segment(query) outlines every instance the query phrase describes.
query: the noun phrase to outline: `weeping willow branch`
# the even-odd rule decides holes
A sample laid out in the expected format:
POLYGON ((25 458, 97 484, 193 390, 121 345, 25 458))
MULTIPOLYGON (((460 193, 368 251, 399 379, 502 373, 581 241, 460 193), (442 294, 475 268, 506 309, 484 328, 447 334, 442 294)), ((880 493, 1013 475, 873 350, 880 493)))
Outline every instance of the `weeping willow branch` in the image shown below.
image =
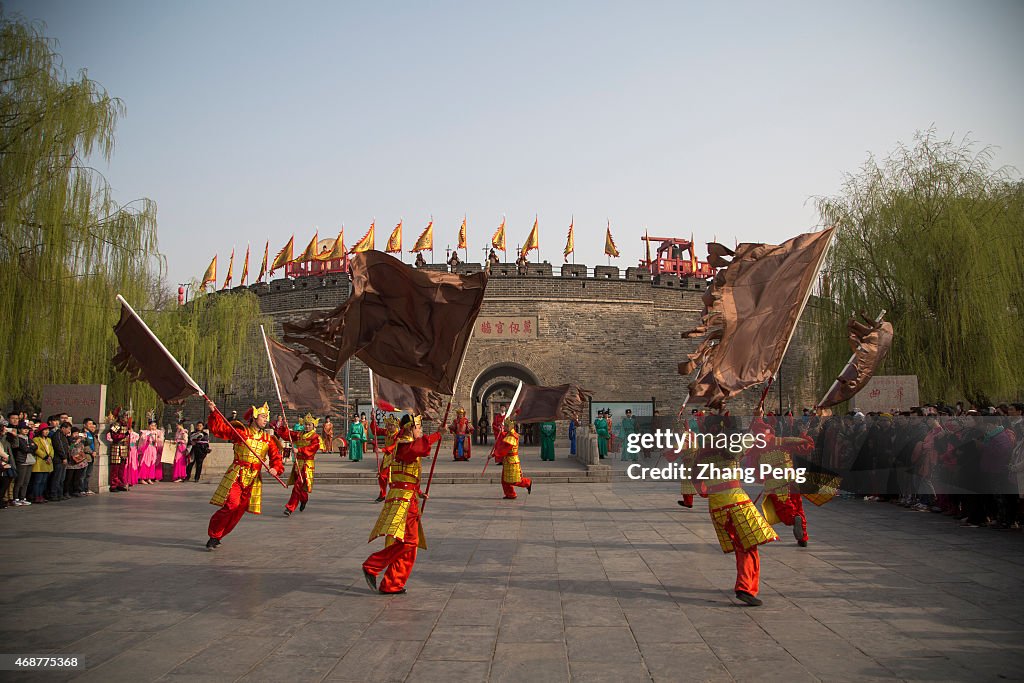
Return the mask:
POLYGON ((53 50, 54 42, 42 35, 38 27, 9 19, 0 12, 0 161, 0 321, 0 347, 6 352, 0 367, 0 400, 36 403, 44 383, 105 383, 111 402, 159 409, 158 399, 146 385, 129 383, 113 373, 110 363, 116 344, 112 329, 119 315, 114 296, 119 293, 149 313, 146 320, 197 378, 213 390, 237 382, 236 365, 250 356, 259 314, 256 298, 250 294, 198 298, 191 306, 178 308, 164 283, 166 263, 158 248, 155 203, 146 198, 119 206, 103 174, 80 162, 95 153, 109 162, 114 147, 116 122, 124 113, 124 104, 82 73, 70 80, 53 50))
POLYGON ((897 333, 883 370, 885 374, 917 374, 922 397, 934 400, 1019 397, 1024 386, 1024 368, 1017 359, 1024 340, 1024 267, 1024 185, 1009 168, 992 168, 992 148, 977 149, 971 141, 939 140, 931 129, 917 134, 911 147, 901 145, 881 163, 871 156, 857 175, 846 176, 840 195, 815 200, 824 224, 837 226, 837 237, 826 265, 829 297, 817 309, 822 389, 842 366, 848 353, 844 322, 854 311, 886 309, 897 333))

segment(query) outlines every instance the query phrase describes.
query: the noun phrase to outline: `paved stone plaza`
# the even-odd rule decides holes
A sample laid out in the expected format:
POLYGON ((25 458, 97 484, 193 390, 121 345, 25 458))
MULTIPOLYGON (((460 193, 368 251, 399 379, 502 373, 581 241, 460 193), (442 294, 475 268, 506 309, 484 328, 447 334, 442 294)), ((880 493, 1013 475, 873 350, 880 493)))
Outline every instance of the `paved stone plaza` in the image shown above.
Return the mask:
POLYGON ((809 513, 811 545, 800 550, 786 528, 762 553, 762 608, 741 608, 732 596, 733 560, 719 551, 703 500, 692 511, 677 507, 673 488, 631 484, 545 484, 514 501, 501 500, 497 485, 435 486, 424 520, 429 549, 421 552, 406 595, 384 596, 368 592, 359 565, 373 548, 365 542, 377 512, 376 489, 366 486, 319 486, 305 512, 281 517, 286 491, 276 484, 265 485, 264 516, 247 515, 216 553, 204 550, 213 484, 209 482, 136 487, 135 492, 1 511, 4 569, 2 653, 75 653, 88 665, 86 671, 2 675, 5 680, 146 681, 437 681, 934 680, 989 680, 1024 677, 1024 534, 960 528, 947 517, 909 511, 887 504, 840 500, 809 513))

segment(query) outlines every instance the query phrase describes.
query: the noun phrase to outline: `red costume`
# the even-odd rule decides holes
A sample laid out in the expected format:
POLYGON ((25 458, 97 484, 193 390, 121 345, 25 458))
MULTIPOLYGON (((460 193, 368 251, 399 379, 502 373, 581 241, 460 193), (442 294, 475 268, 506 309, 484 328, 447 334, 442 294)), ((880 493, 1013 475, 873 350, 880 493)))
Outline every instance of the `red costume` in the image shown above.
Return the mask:
POLYGON ((502 465, 502 487, 505 499, 513 499, 517 497, 514 487, 526 488, 532 494, 532 479, 523 476, 518 452, 519 434, 515 431, 514 424, 511 420, 505 420, 503 431, 497 438, 494 453, 495 462, 502 465))
POLYGON ((504 425, 506 417, 503 413, 499 412, 492 420, 492 433, 496 441, 504 430, 504 425))
POLYGON ((127 491, 127 482, 125 476, 125 469, 129 455, 129 442, 131 422, 130 417, 125 421, 120 421, 118 409, 115 413, 115 423, 109 427, 105 435, 106 440, 109 444, 109 487, 111 492, 118 491, 127 491))
POLYGON ((471 440, 470 435, 474 432, 474 428, 465 414, 465 409, 459 408, 457 411, 457 417, 453 421, 449 427, 449 432, 455 435, 453 446, 453 457, 455 461, 462 461, 469 460, 471 456, 471 440))
POLYGON ((426 542, 420 521, 420 512, 417 498, 422 496, 419 487, 421 468, 420 459, 431 456, 431 446, 442 438, 441 432, 417 438, 413 437, 413 425, 419 426, 420 417, 416 417, 404 424, 399 436, 390 473, 390 486, 384 506, 371 533, 369 542, 380 536, 386 537, 385 548, 371 554, 362 565, 364 576, 371 588, 378 589, 375 578, 383 571, 384 575, 378 590, 383 593, 402 593, 414 565, 418 547, 426 548, 426 542))
POLYGON ((308 502, 313 483, 315 469, 315 454, 321 450, 327 450, 325 443, 316 431, 318 421, 308 414, 302 419, 307 431, 302 432, 289 430, 283 422, 276 425, 275 432, 279 438, 292 443, 295 449, 295 461, 288 481, 288 485, 293 485, 292 492, 284 512, 285 516, 289 516, 298 507, 300 511, 304 510, 308 502))
POLYGON ((384 417, 384 427, 380 427, 374 422, 370 422, 370 432, 376 436, 382 436, 386 439, 382 450, 377 477, 380 492, 377 502, 385 501, 387 491, 387 487, 390 477, 390 470, 394 453, 396 440, 399 432, 399 422, 390 414, 384 417))
MULTIPOLYGON (((284 471, 281 453, 274 438, 255 424, 245 426, 240 423, 235 423, 238 435, 218 411, 214 410, 210 414, 208 426, 212 435, 230 441, 234 444, 234 458, 210 502, 221 507, 211 518, 208 531, 210 539, 206 547, 213 549, 219 545, 219 540, 231 532, 246 511, 255 514, 261 514, 262 480, 260 474, 262 464, 256 456, 265 457, 269 455, 271 468, 279 475, 284 471)), ((253 410, 254 418, 259 414, 269 416, 269 409, 265 406, 253 410)))
POLYGON ((797 482, 787 476, 795 467, 793 457, 800 456, 806 458, 814 452, 815 446, 813 439, 806 435, 798 437, 776 437, 768 422, 758 419, 751 424, 751 434, 763 435, 766 444, 764 448, 755 447, 749 450, 745 460, 749 466, 771 465, 775 472, 780 467, 782 476, 765 478, 764 483, 765 500, 762 504, 762 511, 767 522, 772 525, 782 523, 793 528, 794 536, 801 547, 805 547, 809 540, 805 513, 802 502, 804 495, 816 505, 822 505, 836 495, 838 484, 838 478, 805 473, 805 478, 811 478, 816 492, 812 494, 803 493, 797 482))

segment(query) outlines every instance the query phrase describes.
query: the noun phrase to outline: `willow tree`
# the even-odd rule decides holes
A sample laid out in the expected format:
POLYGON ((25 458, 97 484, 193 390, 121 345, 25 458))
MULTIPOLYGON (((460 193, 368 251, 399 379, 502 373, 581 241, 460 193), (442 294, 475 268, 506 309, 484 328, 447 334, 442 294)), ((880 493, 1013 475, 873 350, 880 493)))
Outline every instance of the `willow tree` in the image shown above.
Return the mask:
POLYGON ((977 149, 974 143, 937 139, 933 130, 916 134, 912 147, 900 146, 880 163, 870 157, 858 174, 846 176, 840 195, 816 201, 824 223, 839 228, 826 265, 822 306, 818 306, 822 383, 827 386, 849 356, 843 323, 853 312, 863 310, 872 316, 884 308, 896 331, 893 347, 882 370, 886 374, 914 374, 919 378, 922 399, 953 401, 964 398, 975 401, 1017 397, 1024 386, 1024 366, 1019 362, 1024 339, 1024 185, 1009 169, 992 167, 992 148, 977 149))
POLYGON ((113 152, 115 126, 125 107, 83 72, 73 79, 64 72, 53 40, 45 37, 40 27, 0 16, 0 321, 0 350, 0 399, 34 405, 45 383, 113 383, 111 399, 155 405, 157 397, 142 386, 126 387, 109 366, 116 344, 111 328, 119 317, 114 295, 120 293, 178 344, 190 362, 206 369, 209 382, 224 382, 235 371, 217 345, 229 351, 248 338, 258 313, 254 297, 206 301, 182 310, 153 310, 165 297, 154 295, 164 288, 165 261, 158 251, 155 203, 144 198, 122 206, 115 202, 107 180, 88 164, 99 159, 109 161, 113 152), (236 314, 218 317, 230 307, 236 314))

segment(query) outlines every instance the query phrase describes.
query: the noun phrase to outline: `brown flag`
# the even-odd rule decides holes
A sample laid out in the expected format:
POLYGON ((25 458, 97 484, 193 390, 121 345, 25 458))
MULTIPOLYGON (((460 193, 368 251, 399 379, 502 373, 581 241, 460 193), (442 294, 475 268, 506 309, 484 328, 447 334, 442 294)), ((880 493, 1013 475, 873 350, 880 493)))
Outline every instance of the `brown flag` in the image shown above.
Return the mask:
POLYGON ((779 245, 743 243, 733 251, 717 243, 708 244, 709 264, 720 268, 703 298, 705 306, 700 326, 687 333, 683 337, 704 336, 704 340, 686 362, 679 364, 679 374, 688 375, 699 369, 698 377, 689 386, 689 399, 715 408, 748 387, 768 380, 777 372, 831 241, 835 229, 830 228, 820 232, 800 235, 779 245))
POLYGON ((894 331, 891 323, 880 318, 876 321, 871 320, 862 313, 863 323, 852 317, 848 323, 848 340, 853 355, 835 381, 827 394, 819 403, 818 407, 829 407, 850 399, 863 388, 874 374, 887 354, 892 344, 894 331))
POLYGON ((482 302, 487 281, 487 274, 457 275, 452 273, 417 270, 382 252, 371 250, 353 256, 350 267, 354 293, 347 301, 329 313, 314 316, 304 324, 284 324, 285 342, 304 346, 328 370, 336 376, 349 358, 354 355, 368 365, 375 373, 404 384, 431 389, 447 395, 453 394, 455 378, 482 302))
POLYGON ((444 406, 444 399, 442 395, 432 390, 398 383, 379 375, 373 375, 375 401, 378 407, 388 411, 404 411, 421 415, 430 420, 438 419, 444 406))
POLYGON ((271 339, 267 339, 267 344, 277 377, 282 399, 286 407, 292 410, 303 409, 323 413, 331 412, 333 401, 345 399, 343 389, 334 379, 330 372, 310 362, 301 354, 271 339))
POLYGON ((190 378, 146 325, 124 301, 118 297, 121 302, 121 315, 119 321, 113 328, 119 343, 119 349, 111 361, 115 369, 125 372, 134 380, 145 380, 156 392, 166 404, 181 404, 189 397, 200 393, 190 378))
POLYGON ((587 403, 591 397, 591 393, 574 384, 566 384, 554 387, 524 385, 515 413, 515 421, 521 423, 533 423, 575 418, 578 422, 587 403))

